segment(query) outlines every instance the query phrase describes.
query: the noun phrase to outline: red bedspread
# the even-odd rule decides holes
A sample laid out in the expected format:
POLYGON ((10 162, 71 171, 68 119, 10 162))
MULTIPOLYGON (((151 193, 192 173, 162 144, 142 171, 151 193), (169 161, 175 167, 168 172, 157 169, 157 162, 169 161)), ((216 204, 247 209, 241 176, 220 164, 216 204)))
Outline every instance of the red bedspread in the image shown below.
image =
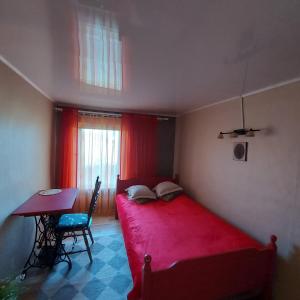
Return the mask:
POLYGON ((160 200, 141 205, 127 199, 126 194, 119 194, 116 198, 117 208, 122 229, 134 286, 128 297, 130 299, 137 299, 140 297, 142 274, 142 267, 144 263, 144 256, 146 253, 152 256, 152 261, 151 265, 153 271, 167 268, 173 263, 180 260, 204 256, 252 247, 261 248, 262 245, 238 229, 228 223, 185 195, 181 195, 171 202, 165 202, 160 200))

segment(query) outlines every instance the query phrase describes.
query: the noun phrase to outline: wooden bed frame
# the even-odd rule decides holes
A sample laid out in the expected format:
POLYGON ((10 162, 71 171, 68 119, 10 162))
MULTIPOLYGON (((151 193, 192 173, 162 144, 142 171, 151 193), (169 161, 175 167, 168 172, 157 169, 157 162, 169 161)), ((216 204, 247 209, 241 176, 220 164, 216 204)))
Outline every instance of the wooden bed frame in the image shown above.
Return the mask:
MULTIPOLYGON (((196 300, 201 299, 205 300, 230 299, 246 299, 259 296, 259 299, 272 299, 272 282, 275 264, 277 247, 276 245, 277 237, 272 235, 268 245, 260 249, 251 248, 228 252, 202 257, 174 262, 169 268, 163 270, 155 271, 151 271, 151 255, 145 253, 144 260, 144 264, 142 272, 142 279, 141 300, 196 300)), ((123 193, 125 189, 131 185, 142 184, 152 188, 157 184, 171 178, 144 178, 125 180, 120 180, 118 175, 117 186, 117 193, 123 193)), ((178 182, 178 177, 177 177, 171 181, 178 182)))
POLYGON ((263 299, 272 299, 272 281, 276 252, 276 236, 271 236, 270 244, 261 250, 253 249, 246 249, 224 253, 216 255, 187 260, 176 262, 166 270, 151 272, 151 256, 146 254, 144 258, 143 276, 142 283, 142 300, 149 300, 170 299, 174 300, 193 299, 242 299, 253 297, 258 295, 263 299))

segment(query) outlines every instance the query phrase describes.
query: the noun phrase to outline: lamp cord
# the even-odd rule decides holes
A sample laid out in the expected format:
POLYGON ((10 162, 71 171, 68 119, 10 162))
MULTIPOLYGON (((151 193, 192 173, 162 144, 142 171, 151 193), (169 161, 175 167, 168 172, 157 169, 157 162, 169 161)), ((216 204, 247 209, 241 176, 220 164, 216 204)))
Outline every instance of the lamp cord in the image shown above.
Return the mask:
MULTIPOLYGON (((245 129, 245 121, 244 104, 244 100, 243 93, 245 92, 246 82, 248 76, 248 72, 249 64, 250 57, 248 57, 247 61, 246 59, 245 71, 242 85, 241 96, 241 109, 242 119, 243 129, 245 129)), ((254 54, 256 52, 257 44, 257 38, 255 35, 254 40, 254 45, 253 50, 254 54)))
POLYGON ((243 81, 241 93, 241 106, 242 122, 242 128, 245 129, 245 122, 244 105, 244 99, 243 94, 245 90, 245 88, 247 77, 248 70, 249 58, 246 62, 244 78, 243 77, 243 81))
POLYGON ((244 107, 244 98, 242 95, 241 102, 242 118, 242 125, 243 127, 241 128, 245 129, 245 122, 244 107))
POLYGON ((245 92, 245 89, 247 77, 248 71, 249 59, 247 59, 245 68, 245 72, 243 80, 241 93, 241 97, 243 97, 243 93, 245 92))

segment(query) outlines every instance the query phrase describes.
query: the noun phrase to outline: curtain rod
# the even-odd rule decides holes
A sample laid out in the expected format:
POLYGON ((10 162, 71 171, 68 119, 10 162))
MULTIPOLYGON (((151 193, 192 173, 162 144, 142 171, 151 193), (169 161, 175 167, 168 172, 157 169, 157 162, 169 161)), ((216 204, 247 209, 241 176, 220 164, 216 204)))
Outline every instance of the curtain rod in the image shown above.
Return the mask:
POLYGON ((118 118, 122 116, 120 113, 116 113, 102 112, 89 111, 83 110, 78 110, 79 113, 83 115, 87 115, 102 116, 107 116, 114 117, 118 118))
MULTIPOLYGON (((81 114, 86 115, 92 115, 97 116, 95 115, 101 116, 105 116, 109 117, 109 116, 118 118, 123 116, 122 115, 121 113, 114 112, 96 111, 80 109, 77 111, 81 114)), ((163 117, 157 116, 157 120, 164 121, 170 120, 169 119, 169 117, 163 117)), ((63 111, 63 107, 55 107, 55 110, 60 112, 63 111)))
MULTIPOLYGON (((101 111, 103 112, 98 111, 94 111, 90 110, 79 109, 78 111, 80 114, 93 115, 109 116, 120 117, 122 116, 122 114, 113 112, 107 112, 101 111)), ((55 110, 60 112, 63 111, 63 107, 55 107, 55 110)))

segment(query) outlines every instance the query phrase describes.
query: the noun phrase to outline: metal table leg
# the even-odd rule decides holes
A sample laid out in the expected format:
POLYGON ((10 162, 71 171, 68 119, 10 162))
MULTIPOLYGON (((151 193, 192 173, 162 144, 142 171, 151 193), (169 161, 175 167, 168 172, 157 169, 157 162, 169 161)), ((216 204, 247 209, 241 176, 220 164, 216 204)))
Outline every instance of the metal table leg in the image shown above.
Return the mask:
POLYGON ((54 216, 42 215, 38 218, 37 216, 34 217, 35 221, 35 233, 33 246, 29 256, 23 268, 23 270, 20 276, 21 281, 25 279, 27 271, 31 268, 39 268, 52 267, 57 264, 61 262, 67 262, 70 269, 72 266, 72 264, 68 254, 67 253, 62 242, 62 238, 55 231, 56 220, 54 216))

